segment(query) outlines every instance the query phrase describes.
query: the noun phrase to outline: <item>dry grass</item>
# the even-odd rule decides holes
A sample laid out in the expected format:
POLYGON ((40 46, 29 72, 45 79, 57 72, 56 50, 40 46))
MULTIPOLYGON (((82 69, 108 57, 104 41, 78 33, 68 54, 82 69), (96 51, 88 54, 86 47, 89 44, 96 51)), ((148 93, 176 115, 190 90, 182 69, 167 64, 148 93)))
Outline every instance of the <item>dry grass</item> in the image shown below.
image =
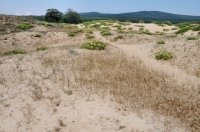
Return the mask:
MULTIPOLYGON (((113 96, 112 100, 115 100, 120 103, 136 112, 141 113, 142 110, 150 110, 157 113, 157 114, 175 118, 179 120, 176 124, 181 124, 191 130, 197 131, 200 130, 200 125, 199 121, 200 109, 199 101, 200 101, 199 93, 190 89, 186 89, 183 85, 177 85, 175 80, 170 79, 170 77, 158 71, 154 71, 145 66, 138 60, 134 57, 130 58, 124 54, 119 52, 114 52, 102 51, 100 52, 89 52, 89 54, 83 54, 74 60, 71 61, 71 75, 74 79, 77 87, 85 87, 97 93, 103 97, 105 92, 110 92, 113 96)), ((52 59, 57 61, 52 65, 65 64, 62 58, 57 58, 57 57, 52 59)), ((54 71, 59 75, 58 71, 54 71)))

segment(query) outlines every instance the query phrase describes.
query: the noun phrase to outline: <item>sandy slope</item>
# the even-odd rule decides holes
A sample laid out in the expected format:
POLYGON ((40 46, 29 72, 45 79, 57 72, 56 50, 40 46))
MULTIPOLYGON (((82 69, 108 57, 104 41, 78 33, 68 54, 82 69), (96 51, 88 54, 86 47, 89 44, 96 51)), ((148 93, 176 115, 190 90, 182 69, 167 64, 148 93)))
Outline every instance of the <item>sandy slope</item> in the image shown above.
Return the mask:
MULTIPOLYGON (((78 48, 80 44, 86 41, 84 34, 80 34, 74 37, 69 37, 66 31, 62 29, 62 31, 50 29, 42 26, 36 26, 36 27, 26 32, 22 32, 5 35, 0 36, 0 40, 1 52, 3 52, 17 47, 25 49, 31 53, 23 55, 0 56, 0 126, 0 131, 5 132, 21 131, 34 132, 42 131, 51 132, 57 131, 86 132, 113 132, 117 131, 122 132, 159 132, 166 131, 181 132, 186 130, 174 127, 173 125, 169 131, 164 121, 152 118, 150 112, 146 112, 142 118, 140 114, 132 112, 124 106, 113 101, 111 96, 109 93, 105 93, 104 97, 94 92, 90 93, 88 89, 76 86, 75 81, 70 78, 70 71, 73 69, 72 62, 77 60, 79 56, 69 54, 70 48, 74 48, 79 54, 84 55, 86 51, 78 48), (67 82, 69 77, 75 86, 72 89, 73 95, 68 95, 64 92, 62 87, 66 88, 67 82), (36 48, 43 45, 50 47, 47 51, 35 51, 36 48), (34 93, 40 93, 42 89, 42 95, 40 100, 34 100, 34 93), (43 38, 36 38, 31 35, 40 33, 43 38), (54 65, 53 62, 56 62, 60 60, 59 65, 54 65), (61 73, 67 76, 61 76, 58 71, 62 71, 61 73), (58 85, 60 82, 64 82, 62 86, 58 85)), ((160 47, 155 47, 155 43, 158 38, 154 36, 141 35, 141 36, 134 35, 130 36, 130 40, 120 40, 116 42, 111 41, 113 36, 109 37, 102 37, 96 30, 94 34, 97 38, 109 43, 110 44, 109 48, 113 50, 120 50, 127 54, 130 57, 135 56, 141 60, 146 65, 155 70, 159 70, 176 79, 178 83, 191 83, 188 87, 195 83, 198 83, 199 79, 193 74, 188 74, 184 68, 181 69, 175 61, 167 62, 158 61, 153 58, 151 50, 154 50, 160 47)), ((143 25, 152 32, 159 31, 163 31, 164 28, 153 24, 140 24, 138 25, 143 25)), ((131 27, 136 31, 140 28, 134 26, 138 24, 127 25, 126 28, 131 27)), ((188 51, 196 51, 194 47, 194 43, 190 42, 193 47, 187 47, 188 51)), ((196 64, 197 56, 191 63, 191 65, 196 64)), ((173 26, 163 27, 170 30, 173 26)), ((168 47, 172 47, 173 43, 170 42, 168 47)), ((192 55, 185 59, 189 60, 192 55)), ((176 41, 181 38, 176 39, 171 41, 176 41)), ((181 42, 187 43, 181 39, 181 42)), ((164 120, 168 120, 167 116, 164 120)), ((169 118, 169 121, 174 122, 169 118)))

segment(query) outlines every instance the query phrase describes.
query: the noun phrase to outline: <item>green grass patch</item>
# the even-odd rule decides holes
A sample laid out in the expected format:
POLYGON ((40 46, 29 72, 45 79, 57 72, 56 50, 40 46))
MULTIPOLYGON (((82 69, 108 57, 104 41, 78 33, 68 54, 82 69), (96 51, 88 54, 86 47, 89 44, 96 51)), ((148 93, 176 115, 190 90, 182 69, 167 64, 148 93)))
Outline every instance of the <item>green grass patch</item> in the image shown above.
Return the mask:
POLYGON ((136 27, 144 27, 146 26, 140 25, 133 25, 136 27))
POLYGON ((21 49, 18 48, 18 49, 11 50, 3 53, 4 55, 17 54, 25 54, 27 52, 25 50, 21 49))
POLYGON ((114 41, 117 41, 119 39, 124 39, 124 37, 120 35, 121 36, 114 37, 114 41))
POLYGON ((178 30, 178 28, 173 28, 170 30, 178 30))
POLYGON ((157 44, 165 44, 165 41, 161 40, 159 40, 158 39, 157 44))
POLYGON ((39 47, 36 49, 37 51, 42 50, 43 51, 48 49, 48 47, 44 46, 40 46, 42 47, 39 47))
POLYGON ((86 37, 87 39, 91 39, 95 38, 95 37, 88 33, 87 32, 86 37))
POLYGON ((111 35, 110 28, 108 27, 104 27, 100 29, 101 33, 102 36, 106 36, 111 35))
POLYGON ((0 27, 0 31, 5 31, 5 28, 0 27))
POLYGON ((163 50, 159 50, 154 53, 154 57, 155 55, 156 59, 161 60, 162 59, 167 60, 173 57, 173 53, 172 52, 165 49, 163 50))
POLYGON ((163 29, 164 32, 168 32, 170 30, 168 29, 163 29))
POLYGON ((187 39, 188 40, 197 40, 197 37, 192 36, 188 36, 187 39))
POLYGON ((41 35, 39 34, 35 34, 34 37, 41 37, 41 35))
POLYGON ((51 27, 54 26, 50 23, 46 22, 40 22, 37 24, 42 25, 47 27, 51 27))
POLYGON ((200 31, 200 25, 198 26, 193 28, 192 30, 195 31, 200 31))
POLYGON ((185 27, 181 29, 174 33, 178 34, 182 34, 190 30, 192 28, 188 27, 185 27))
POLYGON ((80 48, 83 48, 91 50, 104 50, 106 46, 106 43, 103 42, 98 40, 94 40, 92 41, 86 42, 81 45, 80 48))
POLYGON ((34 26, 27 22, 23 22, 19 24, 18 23, 17 28, 24 29, 28 29, 34 27, 34 26))

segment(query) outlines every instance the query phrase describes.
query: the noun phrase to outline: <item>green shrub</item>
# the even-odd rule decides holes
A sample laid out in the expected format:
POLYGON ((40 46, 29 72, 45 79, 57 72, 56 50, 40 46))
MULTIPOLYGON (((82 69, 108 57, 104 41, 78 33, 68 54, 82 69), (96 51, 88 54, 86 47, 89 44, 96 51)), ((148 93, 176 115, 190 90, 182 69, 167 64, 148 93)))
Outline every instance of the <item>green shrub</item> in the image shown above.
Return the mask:
POLYGON ((163 31, 168 32, 170 30, 168 29, 163 29, 163 31))
POLYGON ((4 55, 17 54, 25 54, 27 52, 25 50, 21 49, 13 49, 15 50, 11 50, 3 53, 4 55))
POLYGON ((159 40, 158 39, 157 44, 165 44, 165 41, 161 40, 159 40))
POLYGON ((103 36, 111 35, 110 28, 109 27, 105 27, 100 29, 102 37, 103 36))
POLYGON ((81 48, 87 48, 85 49, 96 50, 94 49, 99 50, 104 50, 106 46, 107 45, 103 42, 98 40, 94 40, 92 41, 86 42, 81 45, 81 48))
POLYGON ((92 34, 93 34, 93 33, 92 29, 88 29, 87 32, 87 33, 92 34))
POLYGON ((39 47, 36 49, 37 51, 42 50, 43 51, 48 49, 48 47, 44 46, 40 46, 42 47, 39 47))
POLYGON ((68 36, 74 36, 76 34, 74 32, 70 32, 69 31, 68 36))
POLYGON ((151 35, 154 34, 148 31, 150 30, 146 29, 144 31, 144 28, 140 28, 138 33, 141 34, 146 34, 151 35))
POLYGON ((200 35, 200 32, 198 32, 198 35, 200 35))
POLYGON ((19 24, 18 23, 17 28, 24 29, 28 29, 32 27, 34 27, 34 26, 27 22, 24 22, 19 24))
POLYGON ((42 25, 43 25, 47 27, 49 26, 52 27, 53 25, 47 22, 40 22, 37 24, 42 25))
POLYGON ((197 38, 193 36, 189 36, 188 35, 187 40, 196 40, 197 38))
POLYGON ((162 59, 167 60, 171 58, 172 58, 173 54, 172 52, 168 51, 165 49, 163 50, 159 50, 154 53, 154 54, 157 60, 158 58, 159 60, 162 59))
POLYGON ((164 35, 166 33, 157 31, 154 33, 157 35, 164 35))
POLYGON ((144 21, 143 20, 139 20, 138 24, 139 23, 144 23, 144 21))
POLYGON ((41 37, 41 35, 39 34, 35 34, 34 37, 41 37))
POLYGON ((93 39, 95 37, 90 34, 86 34, 86 38, 89 39, 93 39))
POLYGON ((177 34, 171 34, 166 37, 170 38, 174 38, 177 37, 177 34))
POLYGON ((193 28, 192 30, 195 31, 200 31, 200 25, 198 26, 193 28))
POLYGON ((171 26, 172 25, 173 25, 170 21, 165 21, 161 23, 171 26))
POLYGON ((5 28, 1 28, 0 26, 0 31, 5 31, 5 28))
POLYGON ((186 32, 191 29, 190 28, 190 27, 185 27, 181 29, 174 33, 178 34, 181 34, 186 32))
POLYGON ((128 28, 128 30, 132 30, 134 28, 128 28))
POLYGON ((116 36, 118 37, 114 37, 114 41, 117 41, 119 39, 123 39, 125 37, 121 36, 116 36))
POLYGON ((102 26, 99 24, 95 24, 89 27, 93 28, 98 29, 102 26))
POLYGON ((173 28, 170 30, 177 30, 179 28, 173 28))

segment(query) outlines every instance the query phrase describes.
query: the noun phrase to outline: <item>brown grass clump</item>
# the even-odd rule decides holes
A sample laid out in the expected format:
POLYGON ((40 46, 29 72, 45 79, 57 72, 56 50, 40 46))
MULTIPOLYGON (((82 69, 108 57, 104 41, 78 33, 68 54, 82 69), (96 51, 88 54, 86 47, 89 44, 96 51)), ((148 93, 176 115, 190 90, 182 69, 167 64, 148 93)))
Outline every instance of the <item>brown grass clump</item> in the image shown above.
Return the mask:
POLYGON ((80 56, 79 60, 74 61, 73 68, 74 72, 79 73, 75 80, 81 84, 79 85, 87 87, 89 83, 91 87, 96 91, 109 91, 114 97, 113 99, 120 103, 122 103, 128 107, 132 108, 133 111, 138 111, 142 109, 151 110, 162 115, 176 118, 177 119, 190 130, 200 130, 199 116, 200 114, 200 104, 199 106, 200 97, 198 93, 186 88, 182 85, 177 85, 174 80, 170 79, 168 76, 163 73, 156 71, 151 70, 143 65, 141 62, 134 57, 133 58, 129 58, 122 53, 111 53, 106 52, 102 53, 93 53, 89 55, 80 56))

